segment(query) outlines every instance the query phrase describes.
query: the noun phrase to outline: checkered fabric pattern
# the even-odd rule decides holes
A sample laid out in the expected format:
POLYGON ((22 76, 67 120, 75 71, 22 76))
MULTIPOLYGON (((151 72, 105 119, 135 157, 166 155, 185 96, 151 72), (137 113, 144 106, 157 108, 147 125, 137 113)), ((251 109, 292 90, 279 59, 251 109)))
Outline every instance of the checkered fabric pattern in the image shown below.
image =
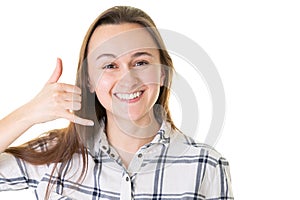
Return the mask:
MULTIPOLYGON (((89 149, 87 170, 84 179, 78 182, 82 167, 82 162, 79 154, 74 154, 73 159, 69 161, 67 165, 63 170, 59 177, 57 172, 52 179, 52 183, 50 199, 76 200, 96 200, 100 199, 119 200, 119 199, 126 200, 132 199, 143 200, 149 199, 172 200, 194 200, 198 199, 215 200, 226 200, 233 199, 231 184, 231 180, 228 162, 214 149, 204 144, 197 143, 191 138, 177 131, 172 130, 167 123, 164 123, 151 143, 144 146, 134 155, 132 160, 127 168, 123 165, 121 159, 118 155, 117 151, 108 143, 105 133, 101 129, 93 150, 89 149)), ((44 199, 47 186, 50 179, 50 175, 53 169, 53 164, 39 166, 33 165, 6 153, 0 154, 0 191, 9 190, 17 190, 30 188, 34 188, 37 199, 44 199)), ((46 149, 46 144, 42 144, 40 149, 46 149)))

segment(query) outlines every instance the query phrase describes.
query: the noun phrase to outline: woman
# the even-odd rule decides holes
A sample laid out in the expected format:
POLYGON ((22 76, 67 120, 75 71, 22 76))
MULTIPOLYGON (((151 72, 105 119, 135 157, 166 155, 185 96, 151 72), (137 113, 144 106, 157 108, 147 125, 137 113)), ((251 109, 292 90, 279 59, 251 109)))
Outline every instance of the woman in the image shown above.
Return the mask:
POLYGON ((55 70, 43 89, 35 98, 0 121, 0 151, 3 152, 0 157, 0 190, 15 190, 34 187, 37 199, 233 199, 232 194, 228 162, 218 153, 208 146, 196 143, 177 129, 172 121, 168 105, 173 69, 172 61, 151 18, 141 10, 132 7, 120 6, 111 8, 101 14, 90 27, 83 42, 81 49, 75 86, 57 82, 62 72, 62 61, 58 58, 55 70), (33 125, 53 120, 63 118, 70 120, 70 125, 64 129, 50 131, 42 136, 19 147, 8 147, 11 143, 33 125))

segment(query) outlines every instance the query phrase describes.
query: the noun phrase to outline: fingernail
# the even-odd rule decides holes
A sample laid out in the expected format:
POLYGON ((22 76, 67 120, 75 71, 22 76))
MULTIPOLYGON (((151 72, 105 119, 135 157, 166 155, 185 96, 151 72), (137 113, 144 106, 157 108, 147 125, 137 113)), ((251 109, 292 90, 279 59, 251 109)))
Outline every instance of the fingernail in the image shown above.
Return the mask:
POLYGON ((87 125, 90 126, 94 126, 94 122, 93 121, 89 121, 87 125))

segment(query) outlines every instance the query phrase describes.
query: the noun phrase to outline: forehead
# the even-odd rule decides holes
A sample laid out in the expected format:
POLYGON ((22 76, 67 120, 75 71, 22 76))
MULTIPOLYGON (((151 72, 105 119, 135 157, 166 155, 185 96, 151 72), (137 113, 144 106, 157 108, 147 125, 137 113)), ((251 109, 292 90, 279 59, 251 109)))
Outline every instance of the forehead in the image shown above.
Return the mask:
POLYGON ((105 53, 110 53, 114 55, 121 55, 140 49, 157 49, 157 45, 150 34, 145 28, 138 24, 132 23, 123 23, 125 24, 109 25, 102 25, 96 28, 92 35, 88 45, 88 57, 93 57, 105 53))

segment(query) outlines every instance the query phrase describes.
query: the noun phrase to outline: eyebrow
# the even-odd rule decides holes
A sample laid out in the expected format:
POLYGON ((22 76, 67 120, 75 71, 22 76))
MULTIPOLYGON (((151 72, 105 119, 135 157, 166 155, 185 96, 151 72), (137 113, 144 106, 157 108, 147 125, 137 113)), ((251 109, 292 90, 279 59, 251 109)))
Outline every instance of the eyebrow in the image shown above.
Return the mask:
MULTIPOLYGON (((135 58, 146 55, 146 56, 153 57, 153 55, 151 53, 142 51, 143 52, 137 52, 132 55, 131 58, 135 58)), ((113 54, 107 53, 106 53, 99 55, 96 59, 96 60, 100 59, 104 57, 108 57, 117 58, 117 56, 113 54)))
POLYGON ((153 57, 153 55, 151 53, 147 52, 138 52, 134 53, 131 57, 134 58, 141 56, 147 55, 145 56, 153 57))
POLYGON ((106 54, 102 54, 98 56, 97 56, 96 60, 101 59, 103 57, 110 57, 115 58, 117 57, 113 54, 112 54, 104 53, 106 54))

